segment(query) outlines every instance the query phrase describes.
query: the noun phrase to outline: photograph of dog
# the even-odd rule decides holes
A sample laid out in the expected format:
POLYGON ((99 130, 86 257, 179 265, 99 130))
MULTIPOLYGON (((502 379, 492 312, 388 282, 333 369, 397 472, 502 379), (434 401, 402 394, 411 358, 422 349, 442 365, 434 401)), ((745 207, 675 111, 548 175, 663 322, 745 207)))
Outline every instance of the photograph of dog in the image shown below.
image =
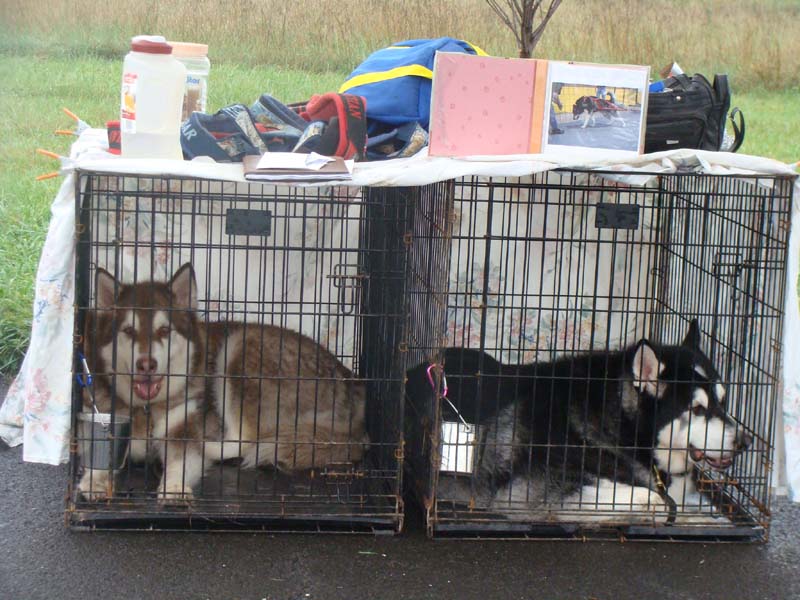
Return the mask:
POLYGON ((599 98, 595 96, 581 96, 574 102, 572 110, 573 114, 573 120, 582 119, 583 123, 581 126, 584 130, 591 123, 592 127, 596 126, 596 115, 600 114, 612 123, 625 127, 626 121, 618 114, 628 109, 615 103, 609 99, 599 98))
MULTIPOLYGON (((356 463, 361 461, 369 442, 365 427, 366 387, 333 354, 312 339, 293 331, 266 324, 233 322, 206 322, 198 313, 198 290, 193 266, 188 263, 179 268, 168 282, 148 281, 125 285, 99 267, 95 279, 96 305, 86 312, 84 351, 93 376, 92 394, 99 410, 131 417, 130 461, 156 463, 162 470, 157 492, 163 501, 188 499, 209 465, 235 458, 241 459, 241 467, 269 466, 290 473, 334 463, 356 463)), ((113 494, 113 472, 109 469, 93 469, 85 464, 77 490, 89 499, 98 499, 113 494)), ((92 411, 90 393, 84 389, 84 411, 92 411)))
MULTIPOLYGON (((699 324, 693 320, 681 344, 670 346, 654 344, 645 339, 623 350, 572 355, 547 363, 504 365, 477 349, 449 348, 444 352, 442 368, 447 382, 447 402, 442 402, 442 421, 464 421, 479 426, 471 474, 439 473, 437 498, 467 502, 473 501, 493 512, 533 520, 538 518, 595 523, 620 521, 672 523, 689 495, 697 493, 692 477, 697 468, 724 472, 751 443, 751 435, 726 412, 726 390, 716 369, 701 349, 699 324)), ((425 362, 408 372, 407 393, 413 402, 430 402, 434 395, 426 373, 431 365, 425 362)))
POLYGON ((638 151, 643 116, 642 109, 642 95, 638 89, 632 88, 586 85, 563 82, 554 82, 552 86, 552 102, 550 108, 550 126, 547 143, 562 146, 575 146, 599 149, 638 151))
POLYGON ((649 76, 649 67, 630 65, 612 65, 551 61, 548 70, 548 89, 550 102, 546 102, 546 115, 549 125, 543 132, 544 152, 549 150, 570 157, 574 156, 573 148, 583 148, 602 153, 617 155, 621 153, 638 154, 643 150, 649 76))

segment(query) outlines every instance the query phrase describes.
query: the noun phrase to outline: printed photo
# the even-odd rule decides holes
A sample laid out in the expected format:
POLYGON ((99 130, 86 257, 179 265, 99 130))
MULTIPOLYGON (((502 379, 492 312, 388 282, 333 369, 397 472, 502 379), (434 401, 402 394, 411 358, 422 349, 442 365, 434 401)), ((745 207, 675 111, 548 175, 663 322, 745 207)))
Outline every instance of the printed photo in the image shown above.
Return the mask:
POLYGON ((556 151, 558 147, 594 149, 600 151, 622 151, 637 154, 642 150, 646 117, 646 94, 649 72, 648 67, 616 67, 597 65, 581 65, 570 63, 551 63, 548 87, 549 95, 547 124, 543 131, 545 149, 556 151))

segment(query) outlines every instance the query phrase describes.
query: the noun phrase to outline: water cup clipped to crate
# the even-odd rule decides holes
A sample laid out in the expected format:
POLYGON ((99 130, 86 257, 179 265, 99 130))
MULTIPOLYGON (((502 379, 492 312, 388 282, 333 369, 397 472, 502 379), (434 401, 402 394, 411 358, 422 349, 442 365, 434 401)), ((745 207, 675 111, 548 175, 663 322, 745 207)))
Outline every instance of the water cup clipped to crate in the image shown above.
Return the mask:
POLYGON ((93 380, 85 357, 80 355, 83 370, 83 374, 77 374, 78 383, 87 390, 91 399, 92 411, 78 413, 78 435, 80 442, 80 454, 84 467, 96 470, 120 470, 124 465, 128 455, 131 430, 131 422, 129 417, 125 415, 100 412, 96 404, 92 386, 93 380))
MULTIPOLYGON (((440 468, 440 472, 469 474, 473 473, 476 446, 482 433, 482 426, 468 423, 448 397, 448 389, 446 376, 442 371, 442 391, 441 400, 449 405, 458 420, 446 420, 442 418, 440 433, 440 468)), ((437 389, 431 372, 436 365, 431 365, 427 371, 428 378, 432 386, 437 389)))

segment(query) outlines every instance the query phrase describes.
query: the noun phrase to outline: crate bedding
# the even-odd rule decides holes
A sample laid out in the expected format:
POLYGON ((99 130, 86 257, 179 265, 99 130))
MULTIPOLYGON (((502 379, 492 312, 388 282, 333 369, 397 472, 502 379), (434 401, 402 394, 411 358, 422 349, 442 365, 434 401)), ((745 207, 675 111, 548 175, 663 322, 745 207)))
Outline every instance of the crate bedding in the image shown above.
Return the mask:
MULTIPOLYGON (((213 204, 245 185, 240 166, 203 162, 159 161, 112 159, 105 151, 105 130, 89 130, 80 135, 62 169, 65 178, 51 207, 52 216, 37 273, 30 347, 0 410, 0 437, 10 445, 24 444, 23 457, 26 461, 53 464, 67 462, 70 424, 74 283, 75 169, 134 175, 173 175, 195 179, 182 181, 181 186, 201 185, 220 199, 207 200, 213 204)), ((765 158, 690 150, 678 150, 632 158, 609 158, 598 162, 590 153, 578 154, 568 163, 559 164, 544 156, 472 157, 466 159, 428 158, 424 152, 407 159, 357 164, 351 184, 334 189, 335 198, 341 199, 341 223, 324 232, 325 239, 348 248, 336 262, 357 264, 358 220, 345 217, 359 214, 359 186, 411 186, 467 176, 522 177, 564 166, 605 168, 620 173, 606 176, 631 185, 644 185, 653 177, 640 172, 674 172, 695 167, 712 174, 794 174, 790 166, 765 158)), ((593 340, 623 345, 641 337, 648 324, 636 318, 592 327, 589 307, 582 307, 580 325, 558 316, 577 297, 569 292, 550 307, 540 311, 518 310, 519 318, 487 330, 486 348, 519 347, 502 341, 538 333, 523 346, 531 349, 521 356, 498 352, 498 360, 533 360, 551 357, 553 352, 537 353, 534 348, 556 348, 568 337, 585 350, 593 340)), ((791 351, 791 341, 800 339, 800 317, 796 286, 787 284, 783 329, 783 408, 776 441, 777 486, 787 485, 792 498, 800 502, 800 353, 791 351)), ((209 206, 208 217, 173 219, 160 214, 153 223, 147 215, 133 216, 105 229, 104 235, 126 239, 119 257, 99 257, 98 266, 114 269, 114 260, 122 281, 131 280, 129 253, 137 252, 136 238, 168 241, 165 232, 194 224, 219 232, 220 204, 209 206)), ((334 270, 332 255, 310 253, 303 266, 290 264, 283 286, 266 298, 284 309, 292 303, 338 300, 339 289, 319 282, 334 270)), ((461 278, 459 267, 471 259, 454 243, 451 259, 451 286, 472 309, 449 314, 447 343, 476 347, 479 333, 468 322, 478 320, 479 302, 471 293, 470 282, 461 278)), ((332 317, 315 324, 286 315, 279 324, 314 337, 352 366, 354 318, 328 310, 332 317)), ((218 282, 230 276, 243 282, 247 251, 239 250, 245 255, 230 257, 234 272, 214 273, 218 296, 200 305, 211 318, 230 318, 243 300, 265 300, 257 286, 223 286, 218 282)), ((525 278, 508 279, 505 275, 523 267, 524 246, 511 253, 492 253, 488 276, 497 303, 513 302, 513 286, 525 278)), ((202 278, 204 256, 164 244, 165 251, 153 257, 154 278, 165 279, 184 261, 191 258, 202 278)), ((796 283, 800 270, 800 182, 795 181, 787 281, 796 283)), ((626 267, 602 250, 589 252, 584 268, 614 269, 616 289, 626 267)), ((483 202, 462 205, 454 233, 486 218, 483 202)), ((304 229, 299 222, 278 233, 288 242, 306 240, 317 248, 319 231, 304 229)), ((561 275, 530 263, 528 274, 556 286, 561 275)), ((650 226, 645 215, 637 235, 645 235, 650 226)), ((576 283, 563 281, 566 290, 576 283)), ((557 257, 548 256, 543 263, 550 263, 557 257)), ((139 279, 150 274, 138 272, 139 279)))

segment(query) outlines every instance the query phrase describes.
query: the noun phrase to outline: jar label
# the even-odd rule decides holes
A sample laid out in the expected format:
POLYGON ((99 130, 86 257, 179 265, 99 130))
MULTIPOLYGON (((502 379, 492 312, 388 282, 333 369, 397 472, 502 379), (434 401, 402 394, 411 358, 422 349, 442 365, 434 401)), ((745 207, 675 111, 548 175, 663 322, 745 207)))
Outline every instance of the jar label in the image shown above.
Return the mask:
POLYGON ((127 133, 136 133, 136 88, 138 75, 135 73, 124 73, 121 95, 121 106, 120 119, 121 130, 127 133))
POLYGON ((185 82, 183 103, 181 120, 184 121, 190 117, 193 112, 205 112, 206 108, 207 92, 207 78, 191 74, 187 74, 185 82))

